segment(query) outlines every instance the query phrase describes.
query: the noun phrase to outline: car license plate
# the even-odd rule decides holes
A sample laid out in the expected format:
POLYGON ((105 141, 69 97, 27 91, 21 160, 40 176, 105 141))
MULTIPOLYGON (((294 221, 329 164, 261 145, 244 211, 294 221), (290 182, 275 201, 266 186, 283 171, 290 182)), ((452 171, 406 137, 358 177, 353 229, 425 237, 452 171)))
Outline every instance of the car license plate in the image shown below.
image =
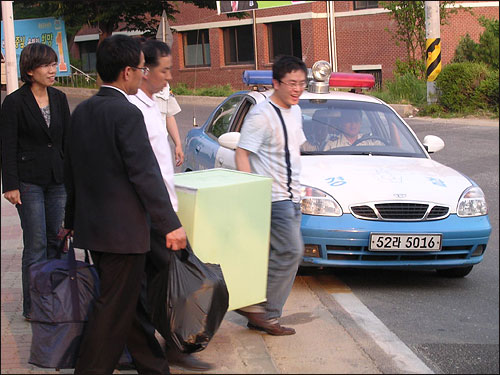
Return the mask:
POLYGON ((442 247, 441 244, 442 234, 399 234, 377 233, 371 233, 370 237, 369 250, 374 251, 440 251, 442 247))

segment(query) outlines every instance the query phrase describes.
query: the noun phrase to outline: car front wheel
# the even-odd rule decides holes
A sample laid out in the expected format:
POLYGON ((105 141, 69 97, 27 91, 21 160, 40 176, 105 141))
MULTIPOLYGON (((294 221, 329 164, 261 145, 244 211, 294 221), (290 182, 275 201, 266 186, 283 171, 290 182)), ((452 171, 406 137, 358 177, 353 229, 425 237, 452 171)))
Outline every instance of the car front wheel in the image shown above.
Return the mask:
POLYGON ((444 277, 455 278, 465 277, 467 275, 472 271, 473 267, 474 266, 470 266, 466 267, 462 267, 445 269, 438 269, 436 270, 438 274, 439 275, 444 277))

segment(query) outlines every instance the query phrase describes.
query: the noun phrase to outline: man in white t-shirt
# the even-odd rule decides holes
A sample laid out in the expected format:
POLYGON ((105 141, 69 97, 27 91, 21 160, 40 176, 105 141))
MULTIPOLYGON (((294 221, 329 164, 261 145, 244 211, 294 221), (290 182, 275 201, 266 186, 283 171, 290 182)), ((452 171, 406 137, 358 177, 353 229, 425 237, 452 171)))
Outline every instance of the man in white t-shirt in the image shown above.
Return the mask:
MULTIPOLYGON (((145 60, 145 66, 149 70, 143 78, 140 88, 136 95, 129 95, 128 100, 140 109, 143 114, 148 136, 154 153, 159 164, 161 173, 169 194, 173 208, 177 212, 178 206, 174 183, 174 171, 171 151, 168 140, 168 134, 165 128, 165 122, 153 95, 163 89, 171 78, 172 57, 170 49, 167 44, 157 40, 151 39, 142 43, 142 49, 145 60)), ((147 273, 152 274, 168 266, 168 261, 164 256, 164 244, 162 248, 158 233, 152 227, 151 232, 151 247, 147 267, 147 273)), ((190 355, 181 353, 175 348, 167 347, 167 358, 169 363, 191 370, 206 370, 213 368, 211 364, 202 361, 190 355)))
POLYGON ((273 64, 273 82, 274 92, 269 99, 252 108, 242 125, 241 136, 235 156, 237 170, 254 173, 272 178, 272 204, 269 260, 266 297, 267 302, 246 307, 235 311, 248 318, 248 328, 261 330, 275 336, 290 335, 296 333, 293 328, 281 326, 278 320, 281 316, 283 307, 291 291, 297 270, 303 256, 304 247, 300 229, 301 222, 300 193, 300 147, 306 140, 302 127, 301 109, 298 105, 299 99, 306 85, 307 70, 305 64, 298 58, 291 56, 283 56, 273 64))

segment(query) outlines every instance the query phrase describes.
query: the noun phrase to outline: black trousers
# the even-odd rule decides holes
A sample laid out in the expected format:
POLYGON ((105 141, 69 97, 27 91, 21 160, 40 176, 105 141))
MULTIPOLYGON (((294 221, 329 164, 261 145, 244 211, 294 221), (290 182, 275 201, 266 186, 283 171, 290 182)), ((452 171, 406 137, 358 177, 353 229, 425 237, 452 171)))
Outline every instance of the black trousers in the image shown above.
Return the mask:
POLYGON ((139 302, 140 293, 145 293, 145 282, 144 284, 146 254, 117 254, 91 251, 93 261, 96 266, 100 279, 100 297, 95 303, 86 328, 82 342, 79 357, 76 365, 75 374, 98 374, 103 375, 112 374, 115 367, 126 345, 139 374, 169 374, 168 364, 162 349, 154 335, 154 328, 150 322, 143 303, 139 302))

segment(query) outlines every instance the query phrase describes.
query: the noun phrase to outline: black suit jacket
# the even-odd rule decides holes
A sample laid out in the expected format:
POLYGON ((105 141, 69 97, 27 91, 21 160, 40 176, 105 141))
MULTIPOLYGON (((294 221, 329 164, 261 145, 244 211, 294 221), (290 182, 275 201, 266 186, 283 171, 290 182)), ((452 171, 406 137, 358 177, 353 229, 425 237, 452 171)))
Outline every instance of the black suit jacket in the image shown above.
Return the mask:
POLYGON ((70 120, 70 112, 66 96, 64 93, 52 87, 48 87, 51 119, 48 127, 29 85, 26 84, 6 97, 2 103, 1 116, 2 168, 3 192, 19 189, 19 181, 40 185, 46 185, 50 183, 63 183, 63 153, 65 139, 70 120))
POLYGON ((113 253, 144 253, 150 250, 149 218, 153 227, 163 235, 181 226, 177 216, 172 207, 157 161, 150 144, 142 113, 137 107, 129 102, 125 95, 113 88, 103 86, 96 95, 79 104, 72 114, 67 144, 65 162, 65 182, 68 195, 65 216, 65 228, 74 229, 74 247, 113 253))

